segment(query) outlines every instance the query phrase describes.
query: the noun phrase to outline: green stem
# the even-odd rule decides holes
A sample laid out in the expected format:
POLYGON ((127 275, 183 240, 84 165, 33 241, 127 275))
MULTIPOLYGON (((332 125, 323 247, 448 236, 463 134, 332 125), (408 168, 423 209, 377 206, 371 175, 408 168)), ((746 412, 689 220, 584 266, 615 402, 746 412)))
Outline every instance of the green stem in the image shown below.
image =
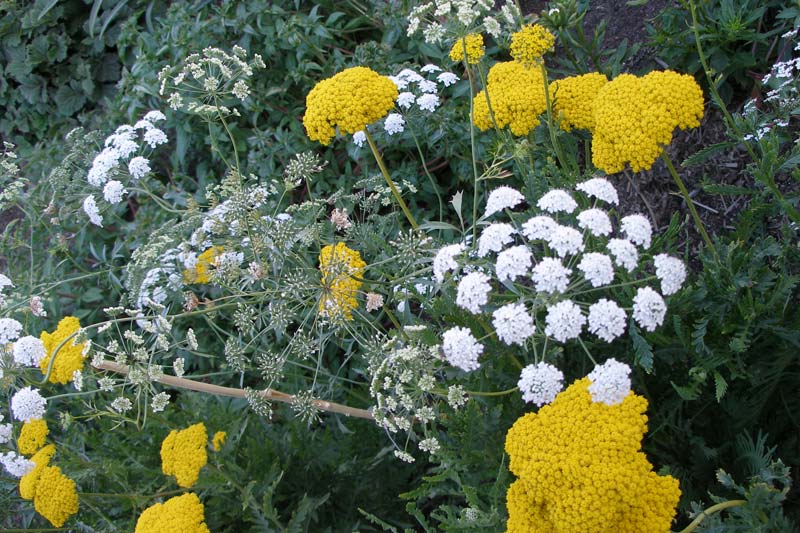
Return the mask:
POLYGON ((715 257, 717 257, 716 250, 702 222, 686 187, 673 165, 669 157, 663 149, 661 155, 665 162, 669 171, 686 202, 695 223, 697 229, 700 233, 707 246, 711 249, 715 257))
POLYGON ((702 511, 689 525, 678 533, 689 533, 695 530, 704 519, 709 516, 725 509, 742 505, 746 503, 746 500, 732 500, 724 502, 712 506, 707 509, 702 511))
POLYGON ((418 225, 390 176, 388 171, 374 141, 369 131, 365 128, 364 131, 365 135, 372 152, 385 179, 395 198, 412 227, 412 228, 417 229, 418 225))
POLYGON ((570 170, 565 163, 565 159, 561 150, 560 143, 559 145, 553 125, 552 108, 552 102, 550 96, 548 78, 546 67, 543 59, 542 58, 540 65, 544 87, 546 106, 547 124, 549 136, 558 160, 561 167, 566 170, 570 170))

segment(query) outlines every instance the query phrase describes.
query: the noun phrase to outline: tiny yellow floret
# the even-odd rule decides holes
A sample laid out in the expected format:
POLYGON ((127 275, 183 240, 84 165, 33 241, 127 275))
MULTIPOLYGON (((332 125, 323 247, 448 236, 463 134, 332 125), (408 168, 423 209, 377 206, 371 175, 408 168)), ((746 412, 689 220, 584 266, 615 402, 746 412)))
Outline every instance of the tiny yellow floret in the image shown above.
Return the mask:
POLYGON ((335 136, 337 127, 342 134, 352 134, 365 129, 367 125, 371 124, 383 117, 393 108, 398 95, 397 86, 387 77, 381 75, 367 67, 353 67, 342 71, 330 78, 320 81, 308 94, 306 100, 306 112, 302 120, 309 139, 328 145, 335 136))
POLYGON ((343 318, 347 320, 352 320, 352 310, 357 307, 356 294, 362 283, 360 279, 367 264, 362 259, 359 252, 349 248, 342 241, 334 245, 325 246, 321 251, 319 257, 319 268, 322 275, 322 286, 323 290, 319 304, 319 311, 322 316, 343 318))
POLYGON ((477 64, 484 55, 485 52, 483 36, 477 33, 473 33, 457 40, 453 45, 449 53, 450 59, 454 61, 459 62, 464 60, 464 49, 466 48, 467 64, 477 64))
POLYGON ((34 498, 34 507, 36 511, 50 522, 55 527, 60 528, 69 517, 77 513, 78 509, 78 499, 75 482, 63 474, 59 467, 47 466, 42 469, 36 486, 34 498))
POLYGON ((227 436, 226 432, 222 431, 218 431, 213 435, 212 442, 212 447, 215 452, 217 452, 221 449, 225 442, 227 436))
POLYGON ((205 425, 201 422, 182 430, 172 430, 162 443, 161 450, 162 468, 163 474, 175 476, 179 487, 190 488, 198 479, 200 470, 207 464, 206 446, 208 439, 205 425))
POLYGON ((20 479, 20 483, 19 487, 20 495, 23 499, 30 500, 34 499, 37 482, 42 471, 47 466, 56 452, 55 445, 49 444, 38 451, 30 460, 36 464, 34 468, 20 479))
POLYGON ((211 269, 216 266, 217 259, 224 251, 223 246, 212 246, 197 256, 197 261, 194 269, 188 269, 183 271, 183 278, 186 283, 206 284, 211 282, 211 269))
POLYGON ((165 503, 157 503, 144 510, 137 521, 134 533, 211 533, 205 522, 204 511, 204 506, 195 493, 188 493, 168 499, 165 503))
POLYGON ((487 89, 477 94, 473 100, 474 124, 483 131, 493 127, 489 104, 498 128, 508 126, 514 135, 522 136, 527 134, 539 124, 539 116, 547 109, 543 75, 539 68, 528 68, 515 61, 496 63, 490 70, 487 77, 487 89), (487 90, 489 98, 487 103, 487 90))
POLYGON ((538 24, 535 24, 526 26, 519 31, 512 34, 510 52, 515 61, 519 62, 527 66, 539 65, 544 54, 553 48, 555 41, 555 37, 549 30, 538 24))
POLYGON ((19 453, 25 455, 32 455, 45 445, 47 435, 49 434, 49 429, 44 419, 32 419, 24 423, 17 441, 17 445, 19 453))
POLYGON ((594 109, 595 101, 600 90, 608 81, 605 75, 600 73, 591 73, 582 75, 569 77, 550 83, 551 98, 554 103, 554 110, 560 121, 559 126, 566 131, 570 131, 574 128, 594 131, 594 109))
POLYGON ((42 331, 40 338, 44 345, 46 355, 39 363, 41 371, 46 373, 56 349, 64 342, 56 354, 48 381, 52 383, 65 384, 73 380, 74 372, 82 369, 85 358, 84 352, 87 347, 88 342, 74 344, 75 337, 65 342, 64 341, 80 331, 79 319, 73 316, 67 316, 62 319, 53 333, 42 331))

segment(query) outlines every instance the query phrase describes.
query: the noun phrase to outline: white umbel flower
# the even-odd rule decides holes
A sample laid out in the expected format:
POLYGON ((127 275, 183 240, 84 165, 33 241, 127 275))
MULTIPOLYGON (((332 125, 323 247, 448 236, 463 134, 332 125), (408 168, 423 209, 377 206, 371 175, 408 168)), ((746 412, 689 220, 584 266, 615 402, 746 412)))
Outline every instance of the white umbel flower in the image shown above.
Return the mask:
POLYGON ((103 185, 108 180, 108 174, 118 163, 122 156, 118 150, 112 147, 105 148, 94 158, 92 166, 87 175, 87 181, 93 186, 98 187, 103 185))
POLYGON ((582 329, 586 322, 586 318, 581 312, 580 307, 570 300, 564 300, 547 308, 545 333, 549 336, 560 342, 564 342, 571 339, 576 338, 580 335, 582 329))
POLYGON ((83 205, 83 209, 89 218, 90 222, 102 228, 103 217, 99 214, 99 210, 96 203, 94 196, 90 195, 84 199, 83 205))
MULTIPOLYGON (((0 424, 0 444, 5 444, 9 442, 12 438, 13 426, 9 422, 5 424, 0 424)), ((0 421, 4 420, 3 419, 3 415, 0 415, 0 421)))
POLYGON ((621 219, 621 229, 630 241, 646 249, 650 247, 652 234, 652 228, 650 223, 645 216, 638 214, 633 214, 625 217, 621 219))
POLYGON ((583 235, 577 230, 571 227, 559 225, 552 232, 547 240, 550 247, 562 258, 568 255, 573 255, 584 250, 585 246, 583 240, 583 235))
POLYGON ((633 318, 644 329, 651 332, 663 323, 666 312, 666 305, 661 295, 649 287, 642 287, 638 289, 633 301, 633 318))
POLYGON ((31 336, 25 336, 16 341, 13 346, 13 358, 16 363, 23 366, 38 366, 40 361, 46 356, 45 348, 43 343, 39 338, 31 336))
POLYGON ((397 113, 390 113, 385 119, 384 123, 384 127, 388 135, 392 135, 403 132, 404 128, 405 122, 401 114, 397 113))
POLYGON ((0 454, 0 461, 8 473, 13 476, 19 478, 23 477, 35 468, 36 464, 13 451, 0 454))
POLYGON ((151 124, 157 122, 161 121, 166 120, 166 116, 162 112, 158 110, 151 110, 143 116, 143 120, 150 122, 151 124))
POLYGON ((121 202, 124 194, 128 192, 120 181, 116 180, 111 180, 104 185, 103 194, 106 201, 112 204, 117 204, 121 202))
POLYGON ((533 403, 540 407, 543 405, 551 403, 563 388, 563 373, 553 365, 543 362, 534 365, 532 364, 527 366, 522 370, 518 384, 523 400, 529 403, 533 403))
POLYGON ((457 269, 459 265, 454 258, 464 252, 465 248, 463 244, 453 244, 441 248, 433 260, 433 272, 435 280, 439 283, 444 282, 444 274, 449 271, 453 271, 457 269))
POLYGON ((366 141, 366 135, 364 131, 363 130, 359 130, 353 134, 353 141, 359 148, 363 146, 366 141))
POLYGON ((437 84, 433 81, 429 80, 423 80, 418 83, 418 87, 421 92, 426 93, 435 94, 438 92, 438 88, 437 84))
POLYGON ((588 376, 591 383, 588 388, 594 402, 597 403, 601 402, 607 405, 616 405, 622 402, 630 392, 631 383, 629 375, 631 371, 630 367, 611 358, 601 365, 596 366, 588 376))
POLYGON ((624 333, 627 320, 626 312, 616 304, 616 302, 603 298, 590 306, 588 318, 588 331, 609 343, 624 333))
POLYGON ((607 245, 608 249, 614 258, 615 264, 626 269, 630 273, 637 267, 638 261, 638 252, 634 244, 627 240, 623 239, 610 239, 607 245))
POLYGON ((144 134, 143 139, 151 148, 155 148, 160 145, 166 143, 168 139, 165 133, 159 128, 154 127, 147 130, 144 134))
POLYGON ((548 216, 541 215, 539 216, 534 216, 522 225, 522 232, 524 236, 530 240, 548 240, 553 231, 559 226, 555 220, 548 216))
POLYGON ((535 332, 535 328, 532 317, 528 313, 524 305, 520 303, 512 303, 504 306, 496 310, 493 314, 493 325, 500 340, 509 345, 516 344, 521 346, 535 332))
POLYGON ((589 196, 614 205, 618 205, 619 201, 617 192, 613 185, 607 180, 603 178, 593 178, 577 185, 576 189, 581 191, 589 196))
POLYGON ((481 306, 488 302, 488 295, 491 289, 488 276, 479 272, 473 272, 465 276, 458 285, 457 296, 456 302, 458 306, 475 314, 481 313, 481 306))
POLYGON ((6 287, 13 287, 14 285, 10 278, 2 274, 0 274, 0 291, 1 291, 6 287))
POLYGON ((539 208, 550 213, 564 212, 571 213, 578 207, 576 202, 566 191, 559 189, 553 189, 545 194, 538 200, 537 205, 539 208))
POLYGON ((435 111, 439 104, 439 97, 434 94, 423 94, 416 99, 416 104, 422 109, 431 112, 435 111))
POLYGON ((537 291, 544 292, 552 294, 565 292, 569 283, 569 277, 572 272, 572 270, 564 266, 558 258, 544 257, 533 269, 532 278, 537 291))
POLYGON ((659 254, 654 257, 654 263, 657 276, 661 282, 662 295, 671 295, 677 292, 683 284, 686 278, 686 270, 682 261, 676 258, 663 254, 659 254))
POLYGON ((40 394, 38 389, 33 389, 29 386, 17 391, 11 399, 11 410, 14 418, 20 421, 25 422, 32 419, 40 419, 44 415, 46 404, 46 400, 40 394))
POLYGON ((462 327, 454 327, 444 333, 442 348, 446 358, 450 364, 467 372, 477 370, 480 366, 478 359, 484 349, 483 345, 479 344, 468 328, 462 327))
POLYGON ((495 270, 498 280, 502 282, 507 281, 513 281, 519 276, 526 275, 532 264, 532 257, 531 253, 526 246, 521 245, 512 247, 499 253, 497 258, 495 270))
POLYGON ((432 73, 441 72, 442 70, 440 67, 434 64, 427 64, 420 68, 420 72, 427 73, 432 73))
POLYGON ((593 252, 584 254, 577 268, 583 272, 585 279, 589 281, 593 287, 600 287, 610 284, 614 278, 614 272, 611 258, 604 254, 593 252))
POLYGON ((151 169, 148 159, 142 156, 138 156, 131 159, 128 165, 128 170, 131 176, 135 179, 140 179, 152 170, 151 169))
POLYGON ((4 345, 17 339, 22 329, 22 324, 15 319, 7 318, 0 318, 0 351, 4 345))
POLYGON ((453 73, 449 72, 443 72, 438 75, 436 79, 446 87, 448 87, 456 83, 460 78, 453 73))
POLYGON ((611 222, 606 212, 596 208, 592 208, 581 212, 577 216, 578 224, 582 229, 586 229, 593 235, 598 237, 611 235, 612 229, 611 222))
POLYGON ((402 92, 398 94, 397 102, 398 106, 404 109, 408 109, 415 103, 416 97, 412 92, 402 92))
POLYGON ((507 244, 513 242, 513 235, 517 232, 512 225, 505 223, 495 223, 484 228, 478 241, 478 249, 477 253, 479 257, 485 257, 490 252, 499 252, 507 244))
POLYGON ((487 201, 484 217, 488 217, 493 214, 501 211, 505 209, 511 209, 526 199, 519 191, 507 186, 502 186, 495 189, 491 192, 487 201))

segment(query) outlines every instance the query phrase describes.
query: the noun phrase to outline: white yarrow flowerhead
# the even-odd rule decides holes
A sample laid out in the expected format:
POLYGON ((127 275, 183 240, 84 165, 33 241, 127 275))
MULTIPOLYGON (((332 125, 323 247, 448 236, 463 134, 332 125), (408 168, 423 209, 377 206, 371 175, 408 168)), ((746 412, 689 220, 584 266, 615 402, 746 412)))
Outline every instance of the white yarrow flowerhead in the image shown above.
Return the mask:
POLYGON ((551 248, 562 258, 569 254, 573 255, 584 250, 583 235, 577 230, 571 227, 558 225, 552 232, 547 240, 551 248))
POLYGON ((397 78, 404 80, 409 82, 416 83, 424 79, 420 74, 415 71, 411 69, 405 68, 401 72, 397 74, 397 78))
POLYGON ((606 236, 611 234, 612 230, 611 222, 606 212, 596 208, 592 208, 581 212, 577 216, 579 227, 586 229, 594 236, 606 236))
POLYGON ((366 141, 366 135, 364 131, 363 130, 359 130, 353 134, 353 142, 359 147, 363 147, 363 145, 366 141))
POLYGON ((545 194, 538 200, 537 205, 539 208, 550 213, 564 212, 571 213, 578 207, 575 201, 566 191, 559 189, 553 189, 545 194))
POLYGON ((466 250, 463 244, 453 244, 441 248, 433 260, 433 272, 435 280, 439 283, 444 282, 444 274, 449 271, 455 271, 459 266, 455 259, 455 258, 466 250))
POLYGON ((543 361, 535 365, 532 364, 527 366, 522 370, 518 384, 523 400, 529 403, 533 403, 540 407, 543 405, 551 403, 563 388, 563 373, 556 367, 543 361))
POLYGON ((94 197, 90 195, 91 196, 86 197, 83 203, 83 210, 88 216, 91 223, 96 225, 102 228, 103 217, 99 214, 99 210, 94 197))
POLYGON ((494 39, 498 39, 502 33, 502 29, 500 24, 494 17, 488 16, 484 18, 483 23, 484 28, 494 39))
POLYGON ((548 240, 553 232, 559 225, 555 220, 548 216, 541 215, 539 216, 534 216, 522 225, 522 234, 530 240, 548 240))
POLYGON ((666 305, 661 295, 649 287, 642 287, 638 289, 633 301, 633 318, 641 327, 650 332, 654 330, 663 323, 666 312, 666 305))
POLYGON ((596 366, 588 376, 591 383, 588 388, 594 402, 597 403, 601 402, 607 405, 616 405, 622 402, 630 392, 631 383, 629 375, 631 371, 630 367, 611 358, 601 365, 596 366))
POLYGON ((448 362, 452 365, 468 372, 479 368, 478 358, 482 353, 484 348, 483 345, 479 344, 468 328, 462 327, 454 327, 444 333, 442 348, 448 362))
POLYGON ((616 304, 616 302, 603 298, 590 306, 588 318, 588 331, 609 343, 623 334, 625 330, 627 319, 625 311, 616 304))
POLYGON ((443 72, 438 75, 436 79, 446 87, 448 87, 456 83, 460 78, 452 72, 443 72))
POLYGON ((614 276, 614 272, 611 258, 604 254, 592 252, 584 254, 577 268, 583 272, 585 279, 589 281, 593 287, 599 287, 610 284, 613 280, 614 276))
POLYGON ((646 249, 650 247, 652 234, 652 228, 650 222, 645 216, 638 214, 633 214, 625 217, 621 219, 621 229, 630 241, 646 249))
POLYGON ((610 204, 617 205, 619 201, 617 192, 613 185, 607 180, 603 178, 593 178, 577 185, 576 189, 581 191, 591 197, 593 197, 610 204))
POLYGON ((516 344, 521 346, 535 332, 535 328, 532 317, 528 313, 524 305, 520 303, 511 303, 497 309, 493 314, 493 325, 500 340, 509 345, 516 344))
POLYGON ((478 242, 478 249, 477 253, 479 257, 485 257, 490 252, 499 252, 507 244, 513 242, 513 235, 517 232, 512 225, 505 223, 495 223, 486 227, 482 232, 478 242))
POLYGON ((24 476, 34 469, 37 464, 29 460, 13 451, 0 454, 0 462, 9 473, 11 475, 15 477, 20 478, 24 476))
POLYGON ((11 409, 14 419, 24 422, 34 419, 41 419, 44 414, 46 406, 46 400, 40 394, 38 389, 33 389, 29 386, 17 391, 11 399, 11 409))
POLYGON ((435 94, 439 91, 436 82, 429 80, 423 80, 418 83, 418 87, 421 92, 426 93, 435 94))
POLYGON ((153 123, 165 120, 166 116, 162 112, 158 110, 150 110, 143 118, 143 120, 153 123))
POLYGON ((1 291, 6 287, 14 287, 13 283, 10 278, 2 274, 0 274, 0 291, 1 291))
MULTIPOLYGON (((0 444, 4 444, 9 442, 12 438, 13 428, 12 424, 8 423, 4 424, 0 424, 0 444)), ((2 415, 0 415, 0 422, 2 419, 2 415)))
POLYGON ((654 263, 656 271, 656 275, 661 282, 662 293, 665 295, 671 295, 677 292, 683 284, 686 278, 686 270, 682 261, 676 258, 663 254, 659 254, 654 257, 654 263))
POLYGON ((498 255, 496 263, 495 270, 498 280, 502 282, 507 281, 513 281, 519 276, 527 274, 532 264, 532 255, 529 249, 525 246, 520 245, 501 251, 498 255))
POLYGON ((407 88, 409 84, 408 80, 404 78, 402 78, 398 76, 387 76, 396 86, 398 90, 403 90, 407 88))
POLYGON ((416 96, 411 92, 402 92, 398 94, 397 102, 398 106, 405 109, 409 109, 413 105, 416 100, 416 96))
POLYGON ((478 272, 473 272, 465 276, 460 282, 458 286, 456 302, 458 306, 475 314, 481 313, 481 306, 485 305, 488 301, 488 295, 491 290, 489 282, 489 277, 482 273, 478 272))
POLYGON ((45 348, 43 343, 39 338, 31 336, 25 336, 16 341, 13 346, 13 358, 16 363, 23 366, 38 366, 40 361, 46 356, 45 348))
POLYGON ((17 339, 22 329, 22 324, 15 319, 7 318, 0 318, 0 350, 6 344, 17 339))
POLYGON ((104 199, 111 204, 117 204, 121 202, 124 194, 128 192, 120 181, 113 180, 106 183, 103 190, 104 199))
POLYGON ((540 292, 544 292, 552 294, 565 292, 569 283, 569 277, 572 272, 570 268, 564 267, 560 259, 548 257, 544 257, 533 269, 532 277, 536 290, 540 292))
POLYGON ((149 148, 155 148, 160 145, 166 143, 168 139, 165 133, 161 130, 157 128, 153 127, 145 132, 143 138, 146 143, 151 147, 149 148))
POLYGON ((526 199, 519 191, 507 186, 502 186, 495 189, 490 193, 485 210, 484 217, 488 217, 493 214, 508 208, 509 209, 513 208, 526 199))
POLYGON ((610 239, 607 245, 607 247, 614 259, 615 264, 626 269, 630 273, 637 267, 638 261, 638 252, 634 244, 627 240, 623 239, 610 239))
POLYGON ((420 68, 420 71, 424 73, 430 73, 441 72, 442 70, 440 67, 434 64, 426 64, 426 65, 420 68))
POLYGON ((423 94, 416 99, 416 104, 422 109, 431 112, 435 111, 439 104, 439 97, 435 94, 423 94))
POLYGON ((393 135, 398 133, 402 133, 404 129, 405 122, 401 114, 397 113, 390 113, 385 119, 384 123, 384 127, 386 131, 389 135, 393 135))
POLYGON ((581 312, 580 307, 570 300, 564 300, 547 308, 545 334, 560 342, 564 342, 571 339, 576 338, 580 335, 582 329, 586 322, 586 318, 581 312))
POLYGON ((112 147, 105 148, 94 158, 92 166, 87 175, 87 181, 93 186, 98 187, 102 185, 107 181, 109 172, 118 164, 119 160, 122 156, 118 150, 112 147))
POLYGON ((128 166, 128 170, 131 176, 135 179, 139 179, 143 177, 151 171, 148 159, 142 156, 136 156, 130 160, 128 166))

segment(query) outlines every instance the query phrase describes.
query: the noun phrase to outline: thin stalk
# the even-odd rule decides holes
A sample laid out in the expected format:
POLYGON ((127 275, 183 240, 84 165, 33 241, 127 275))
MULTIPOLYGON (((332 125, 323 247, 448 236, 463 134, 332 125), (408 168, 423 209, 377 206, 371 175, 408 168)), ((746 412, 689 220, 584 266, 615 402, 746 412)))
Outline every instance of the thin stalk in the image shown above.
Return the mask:
POLYGON ((712 506, 707 509, 702 511, 689 525, 678 533, 690 533, 695 530, 704 519, 709 516, 725 509, 742 505, 746 503, 746 500, 732 500, 724 502, 712 506))
MULTIPOLYGON (((473 175, 473 197, 472 216, 473 238, 472 242, 473 247, 477 241, 477 206, 479 194, 479 177, 476 158, 476 144, 474 118, 474 100, 475 92, 474 81, 468 59, 466 47, 466 40, 462 36, 461 40, 464 65, 467 73, 470 89, 470 144, 473 175)), ((485 86, 487 98, 488 100, 488 86, 485 86)))
POLYGON ((686 187, 673 165, 668 155, 662 150, 661 155, 665 162, 669 171, 686 202, 695 223, 697 229, 700 233, 707 246, 711 249, 715 257, 717 257, 716 250, 702 222, 686 187))
POLYGON ((544 91, 546 103, 547 124, 549 136, 558 160, 562 168, 567 170, 571 170, 565 163, 565 159, 555 133, 553 125, 552 108, 552 102, 550 96, 548 78, 546 67, 542 58, 540 65, 544 87, 544 91))
POLYGON ((412 228, 417 229, 418 225, 405 202, 402 198, 389 173, 373 139, 367 128, 363 130, 365 135, 372 152, 385 179, 395 198, 412 227, 412 228))

